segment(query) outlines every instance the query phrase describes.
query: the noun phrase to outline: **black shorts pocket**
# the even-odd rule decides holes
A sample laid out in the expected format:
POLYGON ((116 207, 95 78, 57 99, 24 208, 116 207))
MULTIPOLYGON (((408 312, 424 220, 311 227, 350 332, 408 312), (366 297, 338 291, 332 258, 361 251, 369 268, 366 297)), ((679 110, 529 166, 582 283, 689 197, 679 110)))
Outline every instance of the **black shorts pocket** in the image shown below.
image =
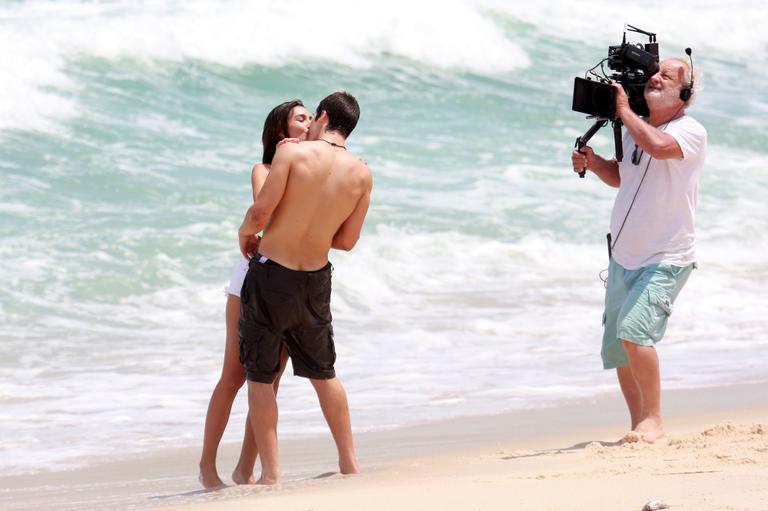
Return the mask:
POLYGON ((257 354, 256 346, 260 337, 261 329, 257 323, 251 322, 241 318, 238 323, 239 343, 239 348, 240 362, 247 367, 248 364, 257 354))
POLYGON ((256 319, 268 325, 275 331, 283 331, 292 327, 296 320, 296 311, 295 300, 292 294, 281 290, 261 285, 256 291, 258 299, 255 307, 258 311, 256 319))

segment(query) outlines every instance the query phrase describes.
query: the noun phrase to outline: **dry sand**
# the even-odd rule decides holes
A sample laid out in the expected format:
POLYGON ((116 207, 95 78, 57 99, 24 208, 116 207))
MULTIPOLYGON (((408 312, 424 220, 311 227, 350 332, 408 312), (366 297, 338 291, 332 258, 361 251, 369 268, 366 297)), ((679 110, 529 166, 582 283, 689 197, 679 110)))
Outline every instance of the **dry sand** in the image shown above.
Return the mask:
MULTIPOLYGON (((377 473, 350 478, 337 477, 326 485, 300 488, 292 486, 234 500, 182 506, 178 510, 223 511, 250 508, 266 511, 304 510, 321 511, 356 510, 463 510, 593 511, 640 510, 648 503, 659 500, 675 511, 768 511, 768 410, 763 409, 743 416, 762 417, 760 422, 721 423, 689 432, 673 434, 656 444, 623 444, 595 441, 552 443, 549 449, 484 449, 406 460, 377 473)), ((676 431, 706 420, 692 418, 674 423, 676 431)))
MULTIPOLYGON (((33 476, 0 477, 0 510, 29 509, 164 509, 218 511, 246 509, 296 511, 385 510, 525 510, 640 511, 648 501, 662 500, 674 511, 768 511, 768 398, 761 384, 664 393, 668 437, 652 445, 615 443, 625 432, 623 402, 615 395, 546 409, 450 420, 389 431, 356 435, 363 475, 346 478, 333 473, 335 453, 329 436, 281 442, 285 483, 276 488, 241 486, 208 493, 199 490, 195 481, 198 450, 161 451, 144 457, 94 465, 86 469, 33 476)), ((227 446, 220 455, 221 467, 230 468, 226 460, 234 460, 237 446, 227 446)))

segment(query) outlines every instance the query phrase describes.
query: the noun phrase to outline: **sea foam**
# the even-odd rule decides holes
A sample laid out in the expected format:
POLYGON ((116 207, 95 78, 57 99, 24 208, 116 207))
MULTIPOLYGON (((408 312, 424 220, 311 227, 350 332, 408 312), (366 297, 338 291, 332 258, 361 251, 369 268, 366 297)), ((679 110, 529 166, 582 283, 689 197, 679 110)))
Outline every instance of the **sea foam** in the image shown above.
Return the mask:
POLYGON ((97 4, 70 1, 3 5, 0 9, 0 19, 3 24, 0 48, 0 129, 12 128, 45 131, 53 129, 55 121, 76 114, 76 105, 61 92, 74 86, 66 71, 67 61, 87 58, 132 59, 144 62, 197 60, 227 66, 261 65, 276 66, 292 63, 310 62, 357 67, 371 67, 381 56, 392 56, 430 67, 494 74, 525 67, 531 64, 527 54, 496 24, 470 2, 428 0, 418 7, 430 15, 414 16, 411 3, 404 0, 375 4, 337 0, 320 4, 307 0, 288 3, 233 1, 198 1, 140 4, 124 1, 97 4))

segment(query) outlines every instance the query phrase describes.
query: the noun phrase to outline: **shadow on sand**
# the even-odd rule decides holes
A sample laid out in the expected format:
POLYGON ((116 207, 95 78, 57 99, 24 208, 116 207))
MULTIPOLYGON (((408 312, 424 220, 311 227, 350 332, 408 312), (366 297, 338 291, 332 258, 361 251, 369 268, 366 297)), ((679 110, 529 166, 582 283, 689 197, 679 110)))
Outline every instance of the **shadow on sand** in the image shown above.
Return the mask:
POLYGON ((514 455, 507 455, 500 458, 504 460, 511 460, 536 457, 557 454, 566 454, 581 450, 591 444, 596 443, 604 447, 615 447, 623 444, 622 440, 609 442, 605 441, 593 441, 591 440, 578 443, 568 447, 541 450, 514 455))

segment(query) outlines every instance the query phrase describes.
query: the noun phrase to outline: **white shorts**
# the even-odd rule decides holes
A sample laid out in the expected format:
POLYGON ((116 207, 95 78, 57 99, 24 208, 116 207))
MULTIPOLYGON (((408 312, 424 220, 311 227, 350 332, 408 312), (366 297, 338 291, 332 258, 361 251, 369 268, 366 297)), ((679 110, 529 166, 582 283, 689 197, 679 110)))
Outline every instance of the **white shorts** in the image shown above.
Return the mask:
POLYGON ((225 289, 225 293, 240 297, 241 291, 249 266, 249 260, 243 257, 233 271, 229 283, 225 289))

